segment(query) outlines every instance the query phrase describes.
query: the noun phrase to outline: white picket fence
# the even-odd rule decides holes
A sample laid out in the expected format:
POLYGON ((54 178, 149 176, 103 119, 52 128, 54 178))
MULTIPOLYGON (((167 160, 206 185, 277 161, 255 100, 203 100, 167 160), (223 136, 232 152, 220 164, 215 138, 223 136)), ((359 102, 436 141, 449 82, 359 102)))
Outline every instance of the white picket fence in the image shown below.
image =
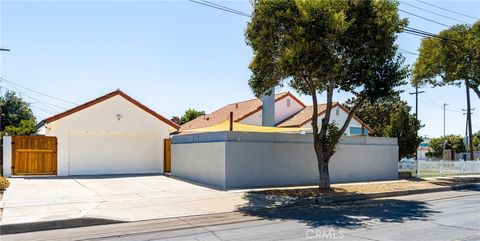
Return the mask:
POLYGON ((413 176, 421 177, 432 176, 460 175, 473 174, 480 174, 480 161, 441 161, 419 161, 399 162, 398 166, 400 171, 411 171, 413 176))

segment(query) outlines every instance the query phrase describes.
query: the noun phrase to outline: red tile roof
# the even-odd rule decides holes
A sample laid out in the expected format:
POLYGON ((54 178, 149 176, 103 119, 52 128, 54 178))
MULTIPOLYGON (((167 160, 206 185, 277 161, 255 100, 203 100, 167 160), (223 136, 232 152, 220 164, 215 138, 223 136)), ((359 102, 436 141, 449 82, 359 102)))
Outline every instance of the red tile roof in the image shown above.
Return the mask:
POLYGON ((42 123, 50 123, 82 110, 89 107, 104 101, 118 95, 121 96, 133 104, 150 114, 174 128, 177 129, 180 127, 177 124, 166 118, 157 113, 126 94, 120 90, 117 90, 112 92, 78 106, 66 111, 53 116, 43 120, 42 123))
MULTIPOLYGON (((303 109, 285 120, 278 124, 277 123, 277 127, 302 127, 306 124, 310 122, 311 122, 313 114, 313 106, 308 106, 303 109)), ((318 105, 318 117, 326 112, 326 104, 322 104, 318 105)), ((350 111, 338 102, 334 102, 332 106, 332 109, 336 107, 338 107, 344 111, 348 114, 350 111)), ((368 132, 372 132, 372 129, 361 120, 353 114, 353 119, 354 119, 362 125, 370 131, 368 132)))
MULTIPOLYGON (((211 113, 212 114, 203 115, 182 125, 180 128, 180 131, 185 130, 201 128, 210 126, 218 124, 223 122, 229 119, 230 112, 233 112, 233 119, 236 123, 254 114, 262 109, 262 100, 258 98, 254 99, 229 104, 211 113)), ((278 101, 288 96, 292 97, 296 101, 304 107, 306 106, 299 100, 289 92, 284 92, 275 95, 275 101, 278 101)))

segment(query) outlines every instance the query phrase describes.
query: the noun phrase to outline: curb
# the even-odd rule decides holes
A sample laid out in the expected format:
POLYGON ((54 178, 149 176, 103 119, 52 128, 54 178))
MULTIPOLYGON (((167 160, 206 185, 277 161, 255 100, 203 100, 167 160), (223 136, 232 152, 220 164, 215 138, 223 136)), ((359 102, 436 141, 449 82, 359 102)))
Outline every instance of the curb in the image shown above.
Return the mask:
POLYGON ((325 205, 346 202, 358 201, 370 199, 400 196, 429 193, 448 191, 456 190, 471 189, 480 188, 480 183, 474 183, 472 184, 465 184, 443 187, 424 189, 420 189, 400 191, 395 191, 379 193, 365 194, 356 194, 348 196, 338 196, 319 198, 306 198, 300 199, 286 206, 296 206, 316 204, 321 204, 325 205))
POLYGON ((9 224, 0 226, 0 234, 10 234, 40 231, 57 229, 72 228, 91 226, 100 225, 110 224, 125 223, 125 221, 107 219, 95 218, 75 218, 73 219, 55 220, 49 221, 35 222, 27 223, 9 224))
MULTIPOLYGON (((480 183, 476 183, 472 184, 466 184, 444 187, 425 189, 397 191, 369 194, 357 194, 349 196, 325 197, 320 199, 318 198, 303 198, 284 205, 276 205, 273 207, 279 207, 302 206, 316 204, 321 204, 325 205, 346 202, 365 200, 369 199, 399 196, 428 193, 448 191, 454 190, 473 189, 480 187, 480 183)), ((100 225, 126 223, 130 223, 132 222, 118 220, 84 217, 86 218, 80 218, 57 220, 38 222, 24 223, 0 225, 0 234, 12 234, 47 230, 82 227, 100 225)))

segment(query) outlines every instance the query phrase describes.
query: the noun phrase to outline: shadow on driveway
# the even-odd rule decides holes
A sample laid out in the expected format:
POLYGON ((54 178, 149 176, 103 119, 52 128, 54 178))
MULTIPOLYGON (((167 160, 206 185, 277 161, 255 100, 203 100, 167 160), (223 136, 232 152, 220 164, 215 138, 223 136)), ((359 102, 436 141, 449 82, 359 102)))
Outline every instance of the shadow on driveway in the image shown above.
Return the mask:
POLYGON ((424 202, 392 199, 370 200, 359 201, 351 203, 336 204, 330 205, 313 205, 303 206, 283 207, 258 210, 250 208, 260 205, 258 195, 246 194, 245 198, 249 201, 248 205, 239 208, 239 211, 247 215, 273 220, 297 221, 306 224, 311 227, 328 226, 346 228, 357 228, 367 225, 368 221, 378 221, 390 223, 400 223, 412 220, 428 220, 428 217, 437 212, 430 209, 428 204, 424 202))

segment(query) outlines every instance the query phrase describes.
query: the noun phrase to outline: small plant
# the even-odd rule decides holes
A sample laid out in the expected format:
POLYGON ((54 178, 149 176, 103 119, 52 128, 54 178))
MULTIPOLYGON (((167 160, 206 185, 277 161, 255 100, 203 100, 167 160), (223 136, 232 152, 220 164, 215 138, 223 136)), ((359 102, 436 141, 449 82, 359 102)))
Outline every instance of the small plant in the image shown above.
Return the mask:
POLYGON ((0 176, 0 191, 6 190, 9 186, 10 184, 7 178, 3 176, 0 176))

